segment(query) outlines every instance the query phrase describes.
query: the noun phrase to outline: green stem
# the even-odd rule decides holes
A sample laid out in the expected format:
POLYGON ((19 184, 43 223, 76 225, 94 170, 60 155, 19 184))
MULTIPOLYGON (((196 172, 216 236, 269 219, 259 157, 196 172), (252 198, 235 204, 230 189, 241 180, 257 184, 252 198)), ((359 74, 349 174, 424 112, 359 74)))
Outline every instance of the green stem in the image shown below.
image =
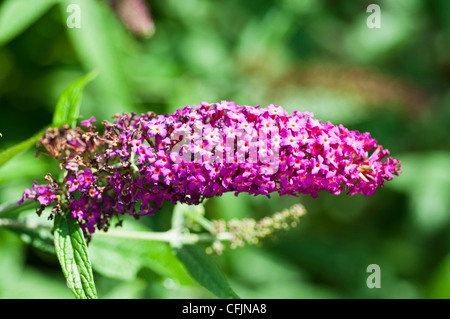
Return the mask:
POLYGON ((187 218, 200 225, 206 230, 211 233, 213 233, 215 229, 213 223, 204 217, 203 206, 198 206, 193 208, 188 205, 184 204, 177 204, 174 210, 172 220, 172 230, 178 230, 180 233, 185 227, 186 218, 187 218), (194 211, 199 208, 202 211, 194 211))
POLYGON ((191 244, 200 243, 205 243, 217 241, 231 241, 231 233, 221 233, 216 235, 212 235, 207 233, 197 234, 185 234, 170 230, 165 232, 150 232, 136 231, 110 230, 105 233, 96 233, 96 236, 114 237, 116 238, 131 239, 145 240, 166 242, 171 243, 191 244))
POLYGON ((184 232, 183 231, 184 226, 185 222, 185 218, 183 210, 183 206, 180 204, 181 205, 176 205, 173 211, 173 213, 171 221, 171 230, 169 231, 180 233, 184 232))
MULTIPOLYGON (((156 241, 180 244, 185 244, 208 243, 218 241, 231 241, 231 233, 220 233, 216 235, 205 233, 198 234, 184 233, 180 233, 172 230, 164 232, 129 231, 111 229, 107 232, 99 232, 95 233, 95 236, 129 239, 156 241)), ((44 229, 51 230, 53 226, 39 223, 25 222, 12 219, 0 219, 0 227, 20 229, 30 229, 28 230, 44 229)))
POLYGON ((26 229, 31 230, 42 229, 46 229, 51 230, 53 226, 39 223, 28 222, 24 222, 12 219, 0 219, 0 227, 12 228, 19 229, 26 229))
POLYGON ((186 214, 187 216, 200 225, 206 230, 211 233, 214 231, 214 226, 212 222, 204 217, 199 215, 193 214, 186 214))

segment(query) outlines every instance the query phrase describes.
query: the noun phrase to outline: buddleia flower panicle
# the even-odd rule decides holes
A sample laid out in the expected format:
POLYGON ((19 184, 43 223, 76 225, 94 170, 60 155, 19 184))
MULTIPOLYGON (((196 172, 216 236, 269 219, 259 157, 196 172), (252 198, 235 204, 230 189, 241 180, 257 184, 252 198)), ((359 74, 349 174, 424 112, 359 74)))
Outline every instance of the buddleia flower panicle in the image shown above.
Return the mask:
POLYGON ((257 106, 240 106, 233 102, 223 101, 211 104, 203 102, 198 105, 184 107, 171 114, 157 115, 151 112, 139 115, 135 113, 116 114, 114 123, 104 122, 98 131, 93 118, 82 122, 80 127, 72 129, 67 126, 49 129, 38 143, 45 148, 45 152, 57 159, 64 174, 62 182, 53 180, 45 185, 33 184, 32 189, 26 189, 22 198, 32 198, 40 202, 42 209, 54 204, 51 215, 59 213, 64 205, 80 223, 86 234, 94 233, 95 229, 108 230, 112 217, 127 214, 137 217, 156 214, 163 202, 199 204, 205 199, 221 195, 228 192, 270 196, 274 192, 284 195, 308 194, 315 198, 321 192, 373 195, 376 189, 401 172, 400 161, 388 156, 389 152, 367 133, 349 130, 341 125, 335 126, 329 122, 323 123, 313 117, 313 113, 295 111, 290 116, 281 106, 271 105, 264 108, 257 106))

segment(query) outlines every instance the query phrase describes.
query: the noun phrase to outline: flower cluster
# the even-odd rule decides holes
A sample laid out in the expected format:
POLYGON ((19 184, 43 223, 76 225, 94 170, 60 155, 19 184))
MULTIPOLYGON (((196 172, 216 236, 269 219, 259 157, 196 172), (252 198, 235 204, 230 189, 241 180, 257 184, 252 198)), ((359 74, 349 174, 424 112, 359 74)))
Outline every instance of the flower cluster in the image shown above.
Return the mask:
POLYGON ((346 190, 350 195, 358 193, 370 196, 375 192, 376 188, 400 173, 400 162, 388 156, 389 152, 381 147, 369 134, 349 130, 341 125, 337 126, 314 119, 312 113, 294 111, 292 117, 281 106, 271 105, 265 108, 250 106, 240 106, 233 102, 223 101, 215 104, 202 103, 196 106, 187 106, 171 114, 157 116, 153 113, 116 115, 114 124, 104 120, 101 134, 94 125, 94 118, 82 122, 80 127, 72 129, 66 126, 59 129, 49 129, 40 141, 48 153, 60 161, 60 168, 65 172, 64 179, 58 182, 49 177, 49 185, 34 185, 32 190, 26 190, 23 197, 37 199, 43 208, 57 202, 52 213, 58 213, 65 204, 87 233, 92 233, 96 229, 107 230, 111 217, 126 214, 136 216, 152 214, 158 211, 164 201, 175 203, 199 204, 206 198, 220 196, 227 192, 269 195, 274 192, 285 195, 309 194, 315 198, 322 190, 337 195, 346 190))

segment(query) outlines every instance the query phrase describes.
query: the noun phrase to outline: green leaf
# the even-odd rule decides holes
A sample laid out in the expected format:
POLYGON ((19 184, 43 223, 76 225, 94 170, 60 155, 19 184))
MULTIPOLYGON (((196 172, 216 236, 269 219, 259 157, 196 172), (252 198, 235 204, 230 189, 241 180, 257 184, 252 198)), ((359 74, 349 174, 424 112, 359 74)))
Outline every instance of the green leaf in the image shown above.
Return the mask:
POLYGON ((53 125, 58 127, 64 124, 68 124, 74 127, 78 118, 81 104, 82 93, 84 86, 95 78, 98 72, 93 71, 77 80, 68 86, 63 92, 60 96, 56 106, 55 112, 53 118, 53 125))
POLYGON ((92 271, 91 263, 88 254, 86 242, 82 231, 80 227, 70 214, 56 214, 54 224, 54 240, 56 253, 62 267, 63 272, 69 286, 77 299, 97 299, 97 294, 92 271))
POLYGON ((30 267, 27 261, 28 247, 21 242, 19 237, 8 229, 0 229, 0 299, 34 299, 38 298, 43 299, 63 299, 72 298, 72 294, 60 279, 47 271, 34 267, 30 267))
POLYGON ((55 4, 61 0, 5 0, 0 7, 0 46, 6 43, 14 38, 31 25, 43 15, 55 4))
POLYGON ((40 131, 28 139, 15 145, 0 152, 0 166, 4 165, 7 162, 12 158, 22 152, 26 150, 32 146, 36 144, 39 139, 45 132, 46 128, 45 128, 40 131))
MULTIPOLYGON (((29 209, 21 213, 10 221, 18 223, 14 226, 14 224, 9 227, 10 231, 14 232, 20 237, 22 241, 44 252, 51 254, 55 254, 55 249, 53 243, 53 235, 51 231, 52 227, 52 222, 46 219, 44 219, 38 216, 35 209, 29 209), (21 224, 24 227, 20 227, 21 224)), ((7 223, 5 226, 8 227, 7 223)))
MULTIPOLYGON (((182 285, 192 285, 193 281, 184 266, 175 256, 169 244, 161 242, 133 239, 116 238, 108 236, 108 233, 97 233, 91 241, 88 248, 94 269, 98 272, 107 277, 124 280, 133 280, 144 267, 148 268, 160 276, 170 278, 182 285)), ((136 230, 141 231, 151 231, 149 228, 129 218, 118 231, 136 230)))
POLYGON ((224 274, 210 257, 206 255, 204 251, 198 245, 185 245, 173 248, 177 257, 185 264, 190 273, 196 281, 219 298, 226 299, 238 299, 240 298, 231 288, 224 274))

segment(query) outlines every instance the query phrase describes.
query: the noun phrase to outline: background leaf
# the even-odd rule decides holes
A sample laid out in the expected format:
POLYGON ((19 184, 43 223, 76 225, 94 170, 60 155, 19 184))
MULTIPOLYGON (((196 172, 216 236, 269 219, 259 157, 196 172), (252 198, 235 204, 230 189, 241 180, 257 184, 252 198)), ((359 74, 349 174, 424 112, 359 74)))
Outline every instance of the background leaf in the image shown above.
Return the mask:
POLYGON ((427 233, 431 233, 436 230, 448 229, 448 223, 450 220, 450 198, 448 195, 450 191, 450 155, 448 152, 424 152, 420 154, 401 154, 402 164, 402 178, 396 179, 389 183, 388 187, 404 193, 414 194, 409 199, 409 203, 415 226, 427 233))
POLYGON ((24 264, 25 260, 29 258, 30 249, 23 243, 17 235, 6 229, 0 229, 0 290, 0 299, 27 299, 38 298, 43 299, 47 298, 62 299, 73 298, 73 295, 63 281, 63 277, 60 271, 57 273, 51 273, 42 268, 36 267, 29 267, 24 264))
MULTIPOLYGON (((96 116, 103 119, 109 119, 113 114, 128 111, 133 111, 131 92, 124 69, 126 68, 124 60, 125 52, 133 48, 130 43, 122 41, 126 35, 120 27, 117 20, 112 17, 109 13, 107 5, 99 1, 85 0, 79 0, 75 3, 80 7, 81 19, 81 28, 66 28, 67 33, 84 67, 88 69, 95 69, 99 71, 99 75, 98 79, 94 85, 100 94, 96 96, 96 103, 100 103, 104 105, 108 105, 108 112, 97 113, 96 116)), ((68 5, 73 4, 72 0, 62 1, 61 8, 63 12, 63 16, 67 16, 66 10, 68 5)))
POLYGON ((46 11, 60 0, 5 0, 0 6, 0 46, 14 38, 31 25, 45 13, 46 11))
POLYGON ((83 232, 71 215, 58 214, 55 216, 54 229, 55 247, 56 253, 62 267, 63 272, 67 280, 69 288, 71 288, 77 299, 96 299, 97 295, 91 265, 83 232))
POLYGON ((52 223, 48 219, 44 219, 40 217, 36 214, 36 209, 28 209, 20 213, 15 219, 16 221, 32 226, 27 228, 10 228, 11 231, 19 235, 20 239, 25 243, 39 250, 48 254, 55 255, 55 248, 53 242, 54 237, 51 231, 52 227, 52 223))
MULTIPOLYGON (((111 278, 125 280, 133 280, 143 268, 147 268, 164 278, 170 278, 181 285, 191 285, 193 282, 184 266, 175 256, 167 243, 152 241, 132 239, 125 239, 109 237, 107 234, 103 236, 100 232, 91 241, 88 248, 94 269, 103 275, 111 278)), ((123 226, 118 231, 134 230, 145 231, 150 231, 149 228, 131 219, 127 219, 123 226)))
POLYGON ((231 288, 224 274, 209 256, 208 257, 198 245, 184 245, 183 246, 174 248, 176 255, 186 266, 190 273, 196 281, 219 298, 228 299, 239 299, 239 297, 231 288))
POLYGON ((428 289, 426 296, 427 298, 438 299, 450 299, 450 253, 441 263, 437 268, 435 272, 432 276, 429 284, 428 289))

